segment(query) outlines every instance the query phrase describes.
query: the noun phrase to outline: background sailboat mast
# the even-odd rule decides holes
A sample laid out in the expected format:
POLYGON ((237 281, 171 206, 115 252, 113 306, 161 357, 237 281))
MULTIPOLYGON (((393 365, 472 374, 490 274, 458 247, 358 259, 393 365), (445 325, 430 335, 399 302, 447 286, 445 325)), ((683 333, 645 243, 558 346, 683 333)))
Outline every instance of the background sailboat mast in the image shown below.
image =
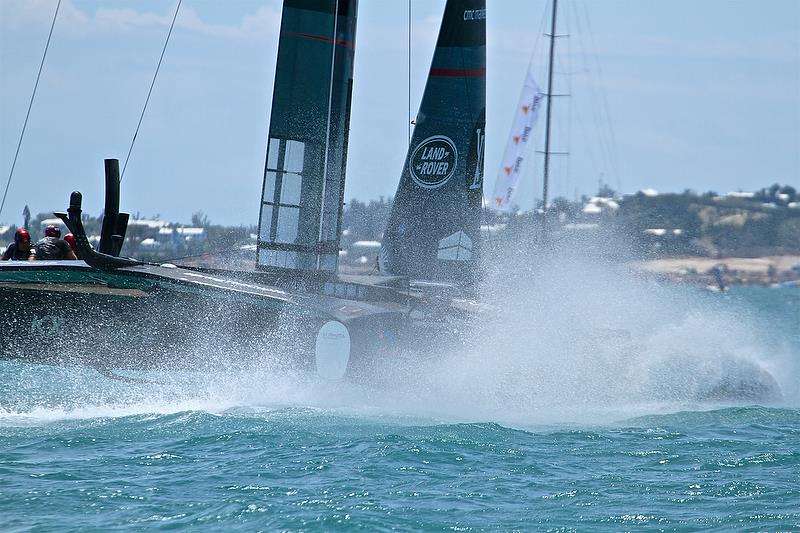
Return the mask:
POLYGON ((552 9, 549 56, 548 71, 547 102, 545 133, 544 164, 543 179, 543 206, 542 219, 543 235, 546 235, 547 231, 548 193, 549 167, 550 158, 551 116, 552 109, 554 58, 556 31, 557 0, 553 0, 552 5, 552 9))

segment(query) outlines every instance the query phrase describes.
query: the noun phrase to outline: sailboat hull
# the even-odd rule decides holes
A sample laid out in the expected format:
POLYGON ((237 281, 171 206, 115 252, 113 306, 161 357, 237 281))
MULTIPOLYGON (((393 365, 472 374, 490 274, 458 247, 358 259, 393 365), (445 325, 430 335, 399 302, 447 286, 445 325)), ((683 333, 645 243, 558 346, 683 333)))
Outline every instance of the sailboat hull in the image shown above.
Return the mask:
POLYGON ((253 364, 263 361, 312 372, 329 363, 319 355, 330 353, 329 345, 336 342, 335 336, 321 331, 326 324, 335 323, 345 329, 350 340, 344 359, 342 375, 353 373, 383 338, 393 338, 403 325, 403 315, 395 309, 328 297, 297 294, 261 284, 176 268, 142 266, 107 272, 92 268, 81 261, 0 264, 0 299, 4 311, 0 323, 4 333, 0 358, 52 364, 83 364, 105 368, 190 368, 253 364))

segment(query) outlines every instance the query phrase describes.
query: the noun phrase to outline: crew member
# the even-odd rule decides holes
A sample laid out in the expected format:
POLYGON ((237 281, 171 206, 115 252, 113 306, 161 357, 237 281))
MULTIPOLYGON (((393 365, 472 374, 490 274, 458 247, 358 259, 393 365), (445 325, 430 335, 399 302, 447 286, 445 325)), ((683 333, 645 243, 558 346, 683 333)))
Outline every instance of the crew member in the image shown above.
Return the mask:
POLYGON ((0 260, 17 260, 26 261, 32 259, 32 252, 30 236, 26 229, 20 228, 15 233, 14 242, 10 244, 0 258, 0 260))
POLYGON ((67 233, 64 237, 64 239, 69 245, 72 251, 77 255, 77 242, 73 234, 71 233, 67 233))
POLYGON ((51 224, 46 227, 45 232, 45 237, 37 242, 34 246, 34 255, 37 260, 47 260, 78 259, 70 247, 68 243, 60 238, 61 232, 59 228, 51 224))

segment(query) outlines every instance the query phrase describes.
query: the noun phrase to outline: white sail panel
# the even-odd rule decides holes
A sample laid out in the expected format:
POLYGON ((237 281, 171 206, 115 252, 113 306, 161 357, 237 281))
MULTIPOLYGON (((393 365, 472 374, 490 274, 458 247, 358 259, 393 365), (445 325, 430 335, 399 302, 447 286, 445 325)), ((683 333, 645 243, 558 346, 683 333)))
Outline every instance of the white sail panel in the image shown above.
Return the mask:
POLYGON ((534 79, 531 69, 529 69, 526 78, 501 166, 495 186, 492 204, 494 208, 503 211, 508 210, 517 188, 523 163, 527 155, 529 143, 534 126, 537 120, 541 104, 545 96, 534 79))
POLYGON ((459 231, 439 241, 437 258, 441 260, 456 261, 469 261, 473 259, 472 249, 473 249, 472 241, 467 234, 462 231, 459 231))

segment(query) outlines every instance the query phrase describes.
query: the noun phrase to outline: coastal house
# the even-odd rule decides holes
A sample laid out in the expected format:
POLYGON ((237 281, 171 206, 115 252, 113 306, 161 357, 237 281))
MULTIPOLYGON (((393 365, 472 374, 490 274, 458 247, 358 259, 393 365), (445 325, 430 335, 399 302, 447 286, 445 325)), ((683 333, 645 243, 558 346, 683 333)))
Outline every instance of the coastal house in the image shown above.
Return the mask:
POLYGON ((747 192, 738 191, 734 192, 730 192, 726 194, 726 197, 731 198, 748 199, 752 199, 756 196, 754 192, 747 192))
POLYGON ((348 250, 342 250, 345 252, 344 257, 340 256, 352 265, 359 265, 366 266, 374 264, 380 252, 381 242, 373 240, 361 240, 353 243, 348 250))
POLYGON ((611 215, 615 215, 619 208, 619 204, 615 199, 606 197, 595 196, 588 199, 581 210, 584 215, 594 216, 611 215))

